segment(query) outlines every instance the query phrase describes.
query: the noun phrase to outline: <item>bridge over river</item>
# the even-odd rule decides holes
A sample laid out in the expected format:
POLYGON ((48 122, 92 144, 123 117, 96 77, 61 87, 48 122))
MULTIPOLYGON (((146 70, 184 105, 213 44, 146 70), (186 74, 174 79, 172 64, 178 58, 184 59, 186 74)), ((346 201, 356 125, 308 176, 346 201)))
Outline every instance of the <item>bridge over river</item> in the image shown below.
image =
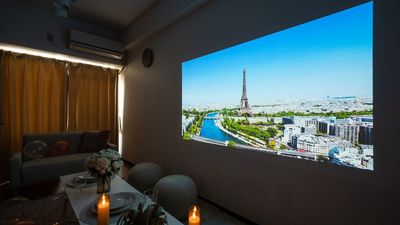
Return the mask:
POLYGON ((202 119, 207 120, 216 120, 219 118, 215 117, 209 117, 207 116, 202 119))

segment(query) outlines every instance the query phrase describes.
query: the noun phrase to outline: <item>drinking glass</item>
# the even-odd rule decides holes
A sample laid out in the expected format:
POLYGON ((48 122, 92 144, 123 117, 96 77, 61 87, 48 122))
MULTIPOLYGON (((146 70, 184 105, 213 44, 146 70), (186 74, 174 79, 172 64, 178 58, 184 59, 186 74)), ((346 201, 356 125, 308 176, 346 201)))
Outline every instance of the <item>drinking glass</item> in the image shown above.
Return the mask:
POLYGON ((147 206, 153 203, 153 204, 157 204, 158 202, 158 194, 159 190, 154 188, 150 188, 152 189, 148 189, 143 192, 145 201, 144 202, 144 206, 147 206))
POLYGON ((86 180, 83 176, 79 175, 77 176, 75 176, 74 179, 74 183, 76 187, 77 189, 78 187, 79 192, 82 192, 83 188, 86 184, 86 180))

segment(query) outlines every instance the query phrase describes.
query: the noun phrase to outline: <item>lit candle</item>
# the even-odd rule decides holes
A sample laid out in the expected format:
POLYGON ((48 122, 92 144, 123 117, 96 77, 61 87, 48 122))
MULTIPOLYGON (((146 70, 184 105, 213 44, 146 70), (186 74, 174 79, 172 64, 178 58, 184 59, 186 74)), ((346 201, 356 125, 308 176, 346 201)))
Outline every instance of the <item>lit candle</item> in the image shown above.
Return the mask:
POLYGON ((109 225, 109 208, 110 204, 108 194, 104 193, 99 196, 98 203, 98 217, 97 224, 100 225, 109 225))
POLYGON ((200 225, 200 208, 199 208, 196 206, 192 206, 189 211, 189 214, 188 219, 189 225, 200 225))

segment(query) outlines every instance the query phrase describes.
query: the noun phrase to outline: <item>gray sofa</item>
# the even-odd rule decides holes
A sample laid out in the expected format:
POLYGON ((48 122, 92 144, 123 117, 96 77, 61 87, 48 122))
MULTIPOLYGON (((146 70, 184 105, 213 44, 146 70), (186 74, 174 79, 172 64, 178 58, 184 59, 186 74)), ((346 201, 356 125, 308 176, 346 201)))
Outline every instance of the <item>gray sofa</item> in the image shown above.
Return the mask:
MULTIPOLYGON (((33 141, 38 140, 44 141, 48 146, 57 141, 62 140, 69 142, 69 153, 66 155, 54 157, 49 157, 31 160, 24 160, 23 151, 13 154, 10 160, 10 167, 11 187, 13 189, 59 178, 59 176, 79 172, 84 170, 84 160, 94 153, 79 153, 83 132, 76 132, 74 133, 57 133, 35 134, 27 134, 23 136, 23 145, 24 145, 33 141)), ((108 148, 118 149, 116 145, 108 144, 108 148)))

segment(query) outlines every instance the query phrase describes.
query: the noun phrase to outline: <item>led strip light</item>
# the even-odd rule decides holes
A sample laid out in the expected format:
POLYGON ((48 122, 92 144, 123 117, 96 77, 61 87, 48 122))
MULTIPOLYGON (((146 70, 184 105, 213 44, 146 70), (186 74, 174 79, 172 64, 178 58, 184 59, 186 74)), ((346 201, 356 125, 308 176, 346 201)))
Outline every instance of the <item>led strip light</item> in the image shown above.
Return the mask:
POLYGON ((58 53, 51 52, 40 50, 25 47, 8 44, 2 43, 0 41, 0 49, 2 50, 9 51, 17 53, 38 56, 46 58, 49 58, 77 63, 87 64, 95 66, 99 66, 101 67, 114 69, 121 70, 123 66, 121 65, 109 63, 98 61, 81 58, 58 53))

